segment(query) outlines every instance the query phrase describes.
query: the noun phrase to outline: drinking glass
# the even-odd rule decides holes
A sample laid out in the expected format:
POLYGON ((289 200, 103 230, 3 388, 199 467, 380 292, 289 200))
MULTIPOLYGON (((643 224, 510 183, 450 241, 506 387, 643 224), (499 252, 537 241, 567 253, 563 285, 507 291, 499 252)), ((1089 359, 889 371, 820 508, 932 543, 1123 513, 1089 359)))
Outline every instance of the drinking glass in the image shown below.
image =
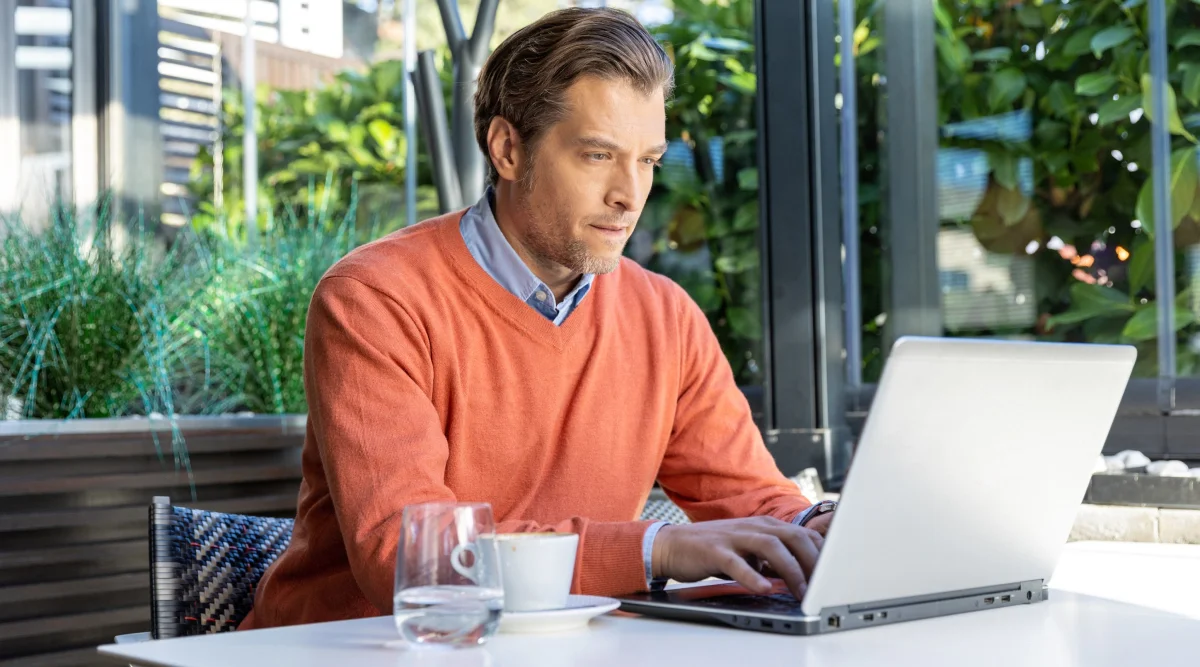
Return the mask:
POLYGON ((398 631, 405 640, 415 645, 476 646, 485 642, 498 628, 504 598, 492 510, 489 504, 449 503, 429 503, 409 506, 404 509, 397 558, 394 597, 394 618, 398 631))

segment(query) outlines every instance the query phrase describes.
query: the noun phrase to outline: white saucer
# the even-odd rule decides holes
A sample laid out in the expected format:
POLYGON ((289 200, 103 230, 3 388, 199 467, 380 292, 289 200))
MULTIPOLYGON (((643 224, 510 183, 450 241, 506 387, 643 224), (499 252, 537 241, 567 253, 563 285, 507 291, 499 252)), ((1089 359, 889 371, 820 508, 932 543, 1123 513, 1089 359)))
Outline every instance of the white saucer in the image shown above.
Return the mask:
POLYGON ((570 595, 565 608, 552 610, 523 612, 503 612, 499 631, 507 633, 548 633, 569 631, 584 628, 593 618, 616 610, 621 604, 615 599, 604 597, 577 595, 570 595))

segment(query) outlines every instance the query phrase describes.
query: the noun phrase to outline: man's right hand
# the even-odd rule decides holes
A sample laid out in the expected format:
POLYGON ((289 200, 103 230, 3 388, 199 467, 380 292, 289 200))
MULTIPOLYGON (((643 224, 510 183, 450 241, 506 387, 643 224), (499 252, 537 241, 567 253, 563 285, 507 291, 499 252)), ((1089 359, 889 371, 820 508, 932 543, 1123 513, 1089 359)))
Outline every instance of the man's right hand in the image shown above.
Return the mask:
POLYGON ((768 594, 773 587, 765 575, 781 577, 798 600, 802 597, 825 539, 816 531, 770 517, 724 520, 684 525, 668 525, 661 528, 654 541, 652 556, 654 577, 667 577, 682 582, 692 582, 715 576, 726 576, 753 593, 768 594))

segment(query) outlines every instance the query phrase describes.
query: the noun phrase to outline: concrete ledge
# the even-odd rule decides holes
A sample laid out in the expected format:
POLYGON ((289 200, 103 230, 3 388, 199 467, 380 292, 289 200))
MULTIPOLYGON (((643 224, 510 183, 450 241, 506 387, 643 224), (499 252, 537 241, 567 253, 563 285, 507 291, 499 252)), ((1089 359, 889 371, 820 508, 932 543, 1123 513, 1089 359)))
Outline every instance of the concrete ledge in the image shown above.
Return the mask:
POLYGON ((1080 506, 1069 540, 1074 541, 1092 540, 1096 541, 1155 542, 1185 544, 1200 544, 1200 510, 1163 509, 1150 507, 1112 506, 1084 504, 1080 506))
POLYGON ((1159 541, 1165 543, 1188 544, 1200 544, 1200 511, 1192 510, 1162 509, 1159 513, 1159 541))

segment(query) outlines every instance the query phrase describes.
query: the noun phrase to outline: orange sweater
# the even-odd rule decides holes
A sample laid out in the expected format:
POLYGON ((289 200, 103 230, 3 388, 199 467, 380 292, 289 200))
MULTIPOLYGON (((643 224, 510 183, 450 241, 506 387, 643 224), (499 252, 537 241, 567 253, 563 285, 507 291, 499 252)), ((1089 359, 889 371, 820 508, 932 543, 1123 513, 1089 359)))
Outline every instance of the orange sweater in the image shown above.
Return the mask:
POLYGON ((649 523, 637 520, 655 479, 694 521, 768 514, 788 521, 810 504, 775 467, 704 314, 678 285, 625 259, 614 273, 598 276, 589 294, 559 327, 496 283, 473 259, 458 232, 461 212, 418 224, 355 250, 327 272, 314 293, 307 324, 304 363, 309 412, 298 510, 292 543, 259 583, 254 610, 242 629, 390 614, 401 509, 411 503, 454 500, 490 502, 501 532, 567 530, 581 535, 573 591, 592 594, 613 594, 645 590, 642 538, 649 523))

